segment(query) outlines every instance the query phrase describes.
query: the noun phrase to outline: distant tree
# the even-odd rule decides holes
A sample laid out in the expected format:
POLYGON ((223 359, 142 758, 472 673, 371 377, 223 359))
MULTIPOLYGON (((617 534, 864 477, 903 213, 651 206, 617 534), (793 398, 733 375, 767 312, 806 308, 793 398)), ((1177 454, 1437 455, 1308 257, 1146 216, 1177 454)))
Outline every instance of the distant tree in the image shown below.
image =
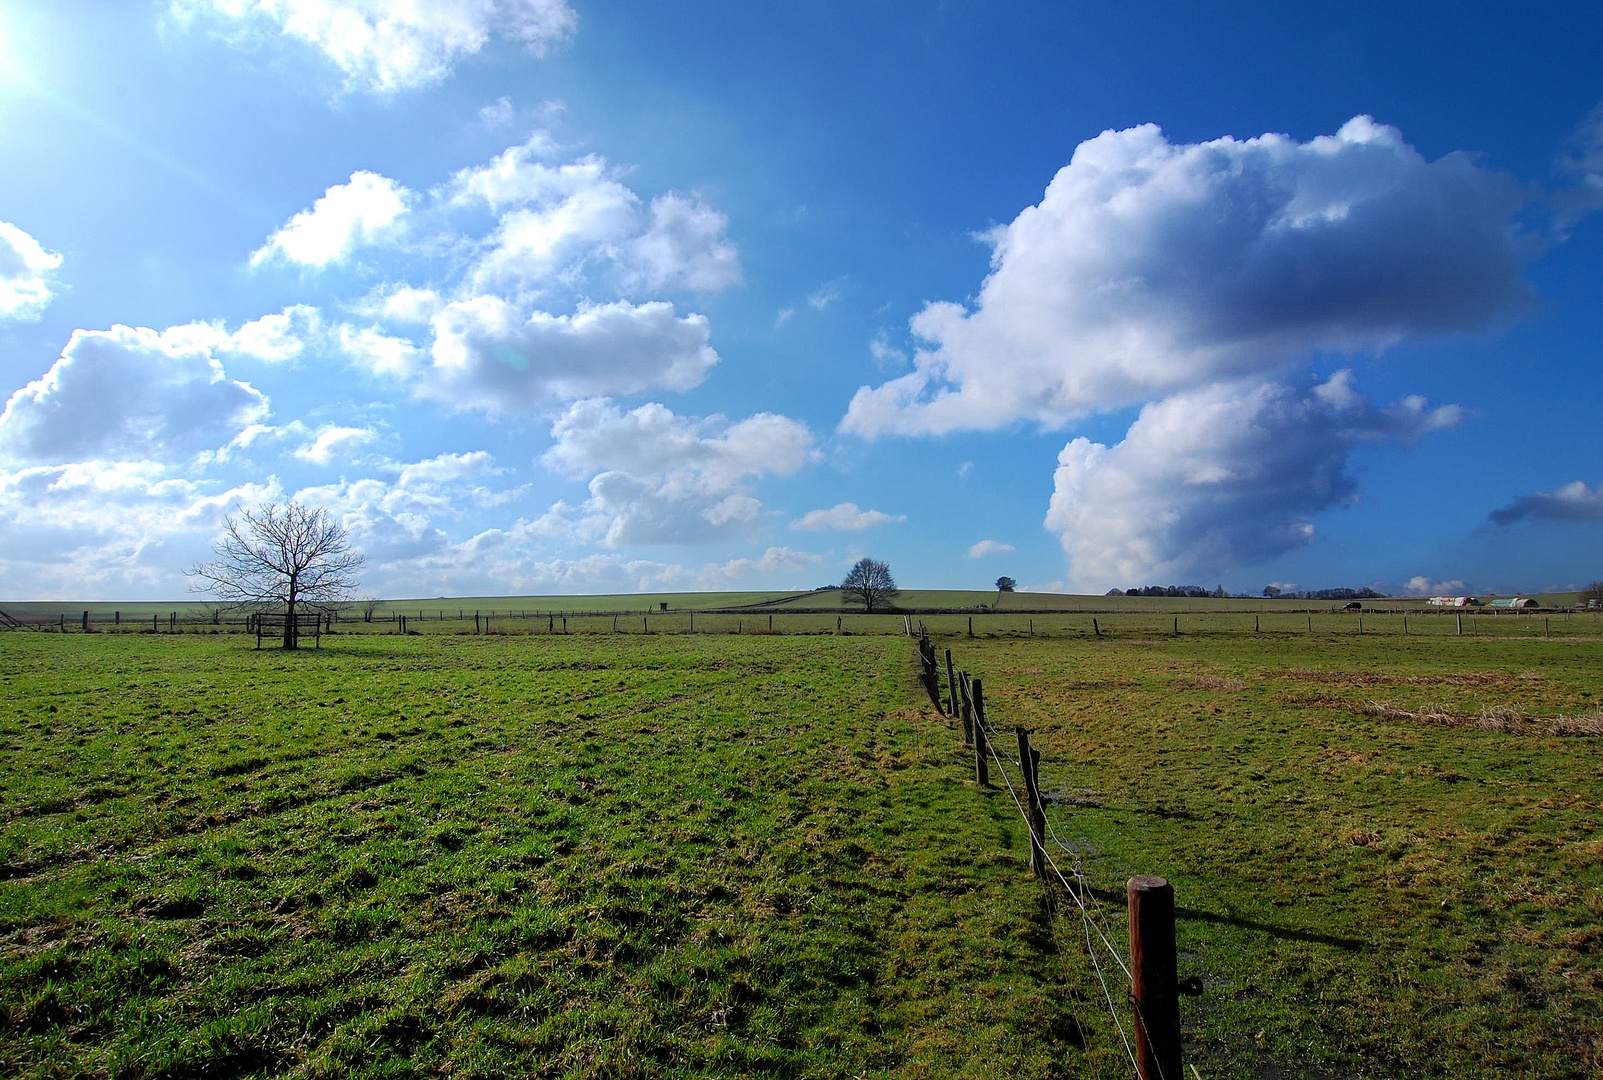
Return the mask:
POLYGON ((1581 605, 1586 606, 1594 603, 1603 607, 1603 581, 1592 581, 1581 592, 1579 598, 1581 605))
POLYGON ((840 586, 845 603, 862 603, 867 612, 873 612, 878 605, 886 604, 900 593, 890 572, 890 564, 864 557, 850 569, 840 586))
POLYGON ((1267 585, 1263 591, 1263 596, 1267 598, 1275 598, 1280 596, 1282 591, 1279 587, 1272 585, 1267 585))
POLYGON ((364 622, 369 623, 373 622, 375 616, 383 601, 377 598, 369 596, 360 598, 356 602, 364 622))
POLYGON ((348 531, 321 508, 292 503, 283 506, 268 503, 225 519, 223 534, 214 545, 215 560, 189 569, 192 590, 210 593, 227 604, 283 605, 286 615, 283 648, 297 649, 296 608, 336 602, 348 596, 357 585, 356 575, 365 562, 364 556, 351 550, 348 531))
POLYGON ((999 592, 1015 592, 1018 583, 1013 578, 1006 576, 1002 576, 997 579, 996 586, 999 592))
POLYGON ((1216 598, 1224 598, 1226 594, 1221 583, 1216 589, 1212 595, 1216 598))

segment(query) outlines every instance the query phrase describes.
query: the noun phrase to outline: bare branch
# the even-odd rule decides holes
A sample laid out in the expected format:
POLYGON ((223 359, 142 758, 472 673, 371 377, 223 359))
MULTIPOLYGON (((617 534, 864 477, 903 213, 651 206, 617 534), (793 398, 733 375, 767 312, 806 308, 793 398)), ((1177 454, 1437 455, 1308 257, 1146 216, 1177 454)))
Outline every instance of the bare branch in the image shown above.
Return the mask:
MULTIPOLYGON (((348 531, 321 507, 267 503, 225 520, 223 533, 214 545, 215 560, 190 568, 191 590, 208 593, 228 604, 283 605, 292 617, 298 604, 319 605, 343 600, 354 593, 366 556, 351 550, 348 531)), ((285 647, 293 648, 293 634, 286 630, 285 647)))

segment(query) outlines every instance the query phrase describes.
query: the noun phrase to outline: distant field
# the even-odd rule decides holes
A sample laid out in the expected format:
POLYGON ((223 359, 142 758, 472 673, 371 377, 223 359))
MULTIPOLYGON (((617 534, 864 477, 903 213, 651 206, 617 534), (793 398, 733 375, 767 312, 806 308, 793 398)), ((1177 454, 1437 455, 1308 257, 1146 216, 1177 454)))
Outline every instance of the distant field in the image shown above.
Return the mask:
MULTIPOLYGON (((699 632, 647 633, 474 634, 449 620, 401 637, 375 626, 302 653, 256 652, 239 636, 0 633, 0 1075, 163 1076, 891 1076, 1104 1077, 1127 1073, 1070 905, 1051 907, 1025 868, 1024 835, 1005 787, 979 790, 953 727, 915 689, 900 620, 803 616, 811 636, 699 632)), ((1542 617, 1482 617, 1480 635, 1445 633, 1454 620, 1403 618, 1306 616, 1179 616, 1134 615, 1048 620, 1006 615, 928 619, 960 666, 984 677, 993 725, 1033 729, 1056 835, 1080 853, 1116 938, 1125 877, 1155 871, 1176 883, 1182 975, 1200 975, 1206 992, 1181 1004, 1190 1057, 1203 1077, 1596 1077, 1603 1063, 1603 635, 1590 615, 1547 638, 1542 617)))
MULTIPOLYGON (((817 609, 848 614, 862 610, 844 603, 839 589, 798 592, 714 592, 503 597, 416 598, 347 603, 340 606, 348 621, 370 613, 380 622, 401 614, 418 621, 471 621, 474 615, 530 617, 552 614, 658 614, 665 603, 670 613, 742 609, 743 616, 817 609)), ((1157 613, 1242 613, 1287 614, 1338 611, 1345 602, 1241 598, 1190 598, 1110 596, 1013 592, 909 589, 897 597, 897 606, 904 609, 1009 612, 1157 613)), ((220 612, 215 603, 190 599, 143 602, 66 601, 0 601, 0 610, 23 621, 79 622, 87 610, 94 625, 101 626, 120 616, 120 625, 137 630, 176 613, 180 620, 191 622, 211 618, 238 619, 238 612, 220 612)), ((1381 598, 1364 602, 1366 607, 1379 612, 1446 613, 1447 609, 1430 608, 1425 598, 1381 598)), ((1576 594, 1532 594, 1545 608, 1567 607, 1576 604, 1576 594)))

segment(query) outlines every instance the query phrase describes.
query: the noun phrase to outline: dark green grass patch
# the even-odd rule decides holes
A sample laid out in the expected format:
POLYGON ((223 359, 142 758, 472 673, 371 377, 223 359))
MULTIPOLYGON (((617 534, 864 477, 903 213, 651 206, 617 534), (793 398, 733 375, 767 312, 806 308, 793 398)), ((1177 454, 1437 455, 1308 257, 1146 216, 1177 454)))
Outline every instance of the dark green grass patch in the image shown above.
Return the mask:
POLYGON ((1116 1067, 1119 1052, 1098 1028, 1082 963, 1057 949, 1040 889, 1027 877, 1012 809, 970 783, 951 728, 915 699, 906 643, 882 638, 592 637, 345 637, 319 651, 257 653, 239 638, 0 635, 0 1075, 223 1076, 1099 1076, 1116 1067))
POLYGON ((1116 915, 1127 875, 1161 873, 1176 885, 1182 974, 1201 975, 1207 992, 1182 1004, 1191 1057, 1203 1077, 1596 1077, 1603 1067, 1603 643, 1590 639, 1279 633, 1162 633, 1156 624, 1149 635, 1046 641, 948 639, 958 665, 983 676, 993 722, 1006 733, 1017 723, 1034 730, 1057 829, 1082 850, 1100 894, 1116 915))

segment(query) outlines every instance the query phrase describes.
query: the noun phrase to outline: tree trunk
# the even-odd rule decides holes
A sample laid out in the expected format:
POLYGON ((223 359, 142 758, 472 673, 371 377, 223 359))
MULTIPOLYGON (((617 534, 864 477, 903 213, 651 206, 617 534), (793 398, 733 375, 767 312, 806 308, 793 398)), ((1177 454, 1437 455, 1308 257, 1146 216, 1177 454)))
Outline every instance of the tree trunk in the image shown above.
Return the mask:
POLYGON ((298 646, 298 629, 296 615, 296 584, 294 576, 291 576, 288 594, 286 614, 282 647, 287 650, 296 650, 298 646))

